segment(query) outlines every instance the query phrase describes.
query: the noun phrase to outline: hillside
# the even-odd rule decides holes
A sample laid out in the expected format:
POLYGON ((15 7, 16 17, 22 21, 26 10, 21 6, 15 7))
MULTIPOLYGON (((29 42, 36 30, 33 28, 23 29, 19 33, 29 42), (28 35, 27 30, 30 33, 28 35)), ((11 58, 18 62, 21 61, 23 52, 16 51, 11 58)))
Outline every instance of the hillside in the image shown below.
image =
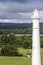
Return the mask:
MULTIPOLYGON (((25 28, 32 27, 32 23, 0 23, 0 28, 25 28)), ((40 27, 43 27, 43 23, 40 23, 40 27)))

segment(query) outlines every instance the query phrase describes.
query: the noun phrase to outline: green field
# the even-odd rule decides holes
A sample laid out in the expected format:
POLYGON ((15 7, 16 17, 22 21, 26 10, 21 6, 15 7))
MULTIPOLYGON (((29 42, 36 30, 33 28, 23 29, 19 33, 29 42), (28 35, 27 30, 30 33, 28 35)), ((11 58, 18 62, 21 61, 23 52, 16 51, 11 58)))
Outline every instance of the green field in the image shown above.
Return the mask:
MULTIPOLYGON (((24 57, 10 57, 4 56, 0 56, 0 65, 31 65, 31 57, 29 58, 25 57, 25 55, 27 52, 31 53, 31 50, 27 50, 20 48, 22 49, 18 49, 21 51, 19 52, 24 54, 24 57)), ((41 49, 41 59, 42 65, 43 65, 43 49, 41 49)))

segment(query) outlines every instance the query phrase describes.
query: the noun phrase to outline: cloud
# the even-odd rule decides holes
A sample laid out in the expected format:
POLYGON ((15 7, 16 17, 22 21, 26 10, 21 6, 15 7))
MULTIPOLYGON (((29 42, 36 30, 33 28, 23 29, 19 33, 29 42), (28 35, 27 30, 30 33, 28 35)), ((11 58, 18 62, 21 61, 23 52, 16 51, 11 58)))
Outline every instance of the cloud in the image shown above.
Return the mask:
MULTIPOLYGON (((32 13, 33 12, 29 13, 30 12, 26 13, 15 13, 15 16, 19 16, 14 18, 16 19, 0 19, 0 22, 3 23, 31 23, 32 21, 31 17, 32 13)), ((40 22, 43 22, 43 11, 41 11, 39 12, 40 16, 40 22)))
POLYGON ((28 12, 32 11, 36 8, 40 10, 43 10, 43 6, 42 8, 43 4, 43 3, 38 2, 40 3, 31 3, 33 2, 29 3, 31 2, 27 3, 21 3, 23 4, 12 2, 3 2, 5 3, 0 2, 0 11, 8 12, 12 13, 17 12, 28 12))
POLYGON ((0 2, 12 2, 21 3, 32 2, 43 2, 43 0, 0 0, 0 2))
POLYGON ((30 20, 22 20, 10 19, 0 19, 0 23, 32 23, 30 22, 28 21, 30 20))
POLYGON ((13 2, 24 3, 28 1, 29 0, 0 0, 0 2, 13 2))
MULTIPOLYGON (((26 22, 27 21, 27 22, 31 22, 30 18, 31 19, 31 14, 34 11, 35 8, 37 8, 39 11, 41 11, 41 14, 40 15, 41 15, 41 18, 43 18, 43 15, 42 14, 43 14, 43 7, 42 7, 43 6, 43 2, 37 2, 36 4, 35 2, 28 2, 28 3, 18 3, 19 1, 18 2, 14 2, 13 1, 12 2, 9 0, 9 2, 7 2, 8 0, 6 2, 0 2, 0 19, 1 19, 1 23, 3 21, 3 22, 11 22, 13 20, 16 20, 12 22, 26 22), (11 20, 9 21, 9 20, 11 20), (3 20, 4 19, 4 20, 3 20)), ((43 20, 40 20, 40 21, 43 21, 43 20)), ((19 0, 22 1, 22 0, 19 0)), ((16 1, 18 1, 16 0, 16 1)), ((1 1, 1 0, 0 0, 1 1)), ((23 0, 24 1, 24 0, 23 0)), ((26 1, 26 0, 25 0, 26 1)))

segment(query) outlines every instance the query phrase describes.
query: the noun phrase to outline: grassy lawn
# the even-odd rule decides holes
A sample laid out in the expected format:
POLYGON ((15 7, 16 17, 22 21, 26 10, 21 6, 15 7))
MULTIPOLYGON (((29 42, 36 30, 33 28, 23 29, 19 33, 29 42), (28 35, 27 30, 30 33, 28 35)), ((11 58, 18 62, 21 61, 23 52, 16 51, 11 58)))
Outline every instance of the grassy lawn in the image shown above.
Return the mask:
POLYGON ((0 56, 0 65, 31 65, 31 58, 21 57, 4 57, 0 56))
MULTIPOLYGON (((23 57, 10 57, 4 56, 0 56, 0 65, 31 65, 31 58, 23 57)), ((20 53, 23 53, 25 56, 27 52, 31 53, 31 50, 26 50, 21 48, 20 50, 19 48, 20 53)), ((41 49, 41 59, 42 65, 43 65, 43 49, 41 49)))
POLYGON ((41 65, 43 65, 43 49, 41 49, 41 65))

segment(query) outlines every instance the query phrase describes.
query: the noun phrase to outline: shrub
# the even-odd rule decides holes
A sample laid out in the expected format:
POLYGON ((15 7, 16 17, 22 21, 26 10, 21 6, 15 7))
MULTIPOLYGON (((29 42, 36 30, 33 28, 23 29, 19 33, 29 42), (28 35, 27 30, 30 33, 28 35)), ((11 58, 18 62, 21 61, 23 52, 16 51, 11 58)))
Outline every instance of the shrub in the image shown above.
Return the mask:
POLYGON ((1 51, 1 55, 6 56, 18 56, 19 54, 18 49, 16 47, 12 46, 6 46, 2 48, 1 51))
POLYGON ((21 54, 18 54, 19 57, 23 57, 25 55, 21 54))
POLYGON ((26 49, 29 48, 29 44, 31 43, 27 42, 24 42, 23 47, 24 48, 26 49))

